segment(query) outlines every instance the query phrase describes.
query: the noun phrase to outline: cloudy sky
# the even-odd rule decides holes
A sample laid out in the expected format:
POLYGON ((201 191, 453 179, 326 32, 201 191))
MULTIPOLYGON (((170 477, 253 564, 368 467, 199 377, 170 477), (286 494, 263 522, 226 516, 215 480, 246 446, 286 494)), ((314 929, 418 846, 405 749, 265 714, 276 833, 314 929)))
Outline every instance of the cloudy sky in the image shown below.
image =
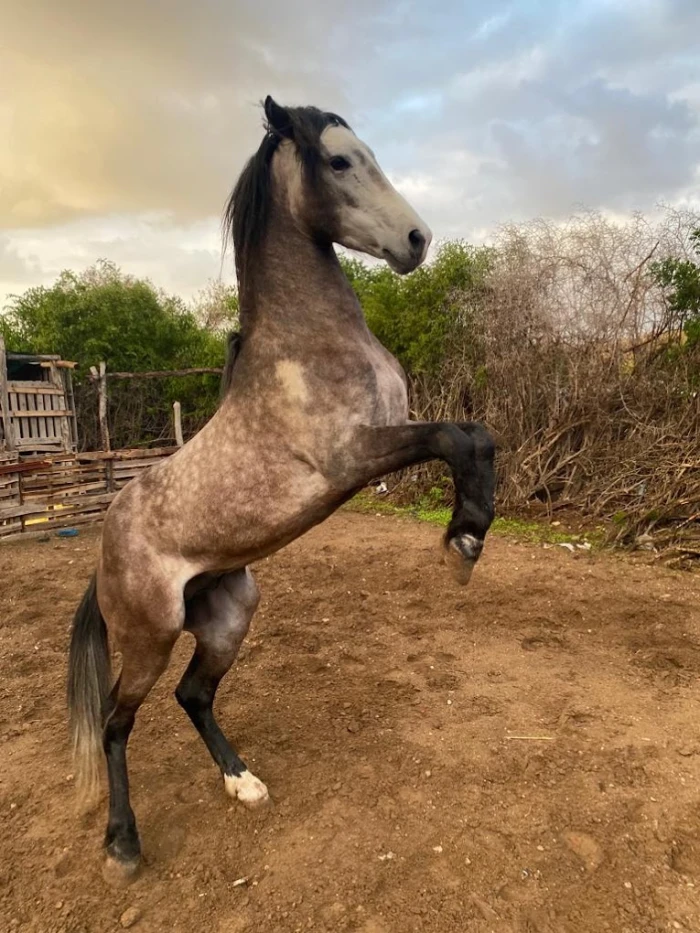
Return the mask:
POLYGON ((397 0, 137 0, 0 0, 0 307, 7 294, 52 281, 63 268, 81 269, 104 256, 168 289, 189 297, 220 273, 219 219, 223 202, 243 164, 262 136, 258 101, 270 92, 283 103, 311 103, 340 112, 373 148, 387 173, 429 222, 437 238, 457 236, 481 240, 500 222, 537 216, 564 217, 581 205, 619 214, 652 209, 661 201, 700 206, 700 0, 397 0))

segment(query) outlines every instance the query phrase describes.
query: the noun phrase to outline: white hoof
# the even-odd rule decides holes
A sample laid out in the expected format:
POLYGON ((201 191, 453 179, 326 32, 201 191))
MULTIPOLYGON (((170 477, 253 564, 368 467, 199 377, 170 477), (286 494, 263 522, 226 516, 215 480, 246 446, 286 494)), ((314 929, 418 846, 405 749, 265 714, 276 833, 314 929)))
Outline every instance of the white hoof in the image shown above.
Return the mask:
POLYGON ((225 789, 228 795, 238 800, 248 807, 253 808, 266 804, 269 800, 269 794, 266 785, 256 777, 250 771, 246 770, 239 775, 224 775, 225 789))
POLYGON ((476 562, 480 556, 484 543, 470 534, 465 534, 450 539, 448 543, 445 557, 452 569, 455 579, 462 585, 466 585, 469 581, 476 562))

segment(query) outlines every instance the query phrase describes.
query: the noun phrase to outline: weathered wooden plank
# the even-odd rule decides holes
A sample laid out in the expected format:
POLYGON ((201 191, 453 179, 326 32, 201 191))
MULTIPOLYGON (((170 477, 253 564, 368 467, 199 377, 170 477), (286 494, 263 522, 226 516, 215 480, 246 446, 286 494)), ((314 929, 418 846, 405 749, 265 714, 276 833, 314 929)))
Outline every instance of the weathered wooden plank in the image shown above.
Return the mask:
POLYGON ((73 413, 71 421, 72 439, 72 445, 73 449, 77 448, 78 442, 78 434, 77 411, 73 386, 72 374, 71 371, 67 371, 64 376, 64 380, 67 385, 68 391, 68 405, 73 413))
POLYGON ((51 475, 88 475, 92 472, 104 472, 104 462, 98 461, 81 463, 69 463, 61 462, 51 463, 44 467, 39 468, 42 474, 51 475))
POLYGON ((58 389, 46 383, 36 384, 32 382, 26 382, 8 381, 8 391, 13 392, 21 392, 27 395, 35 394, 44 395, 60 395, 64 394, 63 389, 58 389))
POLYGON ((111 492, 93 496, 80 496, 73 498, 63 498, 58 497, 52 500, 31 500, 15 506, 0 506, 0 520, 49 513, 54 506, 60 505, 62 515, 72 511, 81 511, 109 504, 114 496, 111 492))
MULTIPOLYGON (((54 430, 48 431, 48 423, 44 414, 39 419, 37 424, 38 430, 38 436, 42 438, 46 436, 50 433, 52 435, 56 433, 54 430)), ((45 412, 46 410, 46 402, 52 400, 47 398, 42 394, 38 394, 33 397, 35 397, 38 411, 45 412)))
POLYGON ((222 375, 223 368, 207 367, 200 368, 192 368, 179 370, 161 371, 125 372, 110 372, 106 374, 108 379, 158 378, 168 378, 192 375, 207 374, 211 374, 222 375))
MULTIPOLYGON (((15 390, 23 392, 25 387, 38 388, 44 388, 48 385, 43 378, 33 379, 9 380, 8 376, 9 384, 10 386, 14 386, 15 390)), ((12 354, 7 354, 8 359, 12 358, 12 354)))
POLYGON ((113 473, 114 481, 123 485, 126 482, 139 476, 143 475, 143 471, 135 472, 115 472, 113 473))
POLYGON ((11 421, 10 415, 10 411, 18 406, 17 393, 9 390, 8 395, 8 402, 6 410, 8 420, 11 425, 11 429, 14 434, 14 447, 16 448, 20 432, 19 431, 19 427, 15 422, 11 421))
POLYGON ((24 492, 24 500, 42 506, 49 506, 57 503, 61 504, 86 500, 95 495, 104 495, 106 491, 104 482, 100 482, 88 485, 90 486, 76 493, 75 488, 68 487, 49 491, 45 490, 47 489, 24 492))
POLYGON ((115 471, 120 472, 130 471, 133 472, 138 472, 148 468, 162 459, 163 458, 142 458, 144 459, 127 462, 122 462, 116 460, 112 461, 115 471))
POLYGON ((32 481, 37 481, 44 477, 51 477, 55 478, 75 476, 76 477, 87 476, 104 472, 104 464, 99 463, 81 464, 62 464, 64 463, 51 464, 37 469, 38 476, 28 478, 32 481))
POLYGON ((0 475, 4 475, 10 473, 17 473, 30 472, 42 469, 50 466, 50 461, 41 459, 43 460, 26 460, 8 464, 4 463, 0 463, 0 475))
POLYGON ((35 483, 31 485, 23 484, 23 491, 26 498, 39 499, 49 499, 57 497, 76 496, 87 494, 90 490, 107 491, 105 487, 105 477, 93 477, 88 480, 77 482, 72 481, 51 483, 35 483))
POLYGON ((76 459, 80 461, 99 460, 114 460, 118 461, 135 460, 152 457, 155 459, 160 459, 174 453, 179 449, 176 447, 164 447, 162 448, 141 448, 110 451, 82 452, 76 454, 76 459))
POLYGON ((104 463, 86 465, 85 469, 65 467, 61 465, 54 466, 28 474, 25 481, 29 488, 44 483, 51 485, 58 483, 74 482, 80 484, 83 480, 88 481, 92 478, 104 475, 104 463))
MULTIPOLYGON (((46 418, 46 409, 35 408, 26 410, 10 410, 11 417, 24 418, 46 418)), ((52 416, 56 418, 72 416, 72 412, 67 409, 59 409, 52 411, 52 416)), ((29 404, 37 405, 37 400, 42 397, 38 395, 27 396, 33 401, 29 404)))
POLYGON ((4 339, 0 333, 0 417, 2 421, 3 432, 2 445, 6 450, 12 450, 15 448, 14 437, 14 430, 9 413, 10 409, 7 373, 5 347, 4 339))
POLYGON ((21 531, 22 525, 20 521, 14 521, 6 523, 0 524, 0 540, 10 535, 14 536, 16 535, 21 537, 21 531))
MULTIPOLYGON (((29 436, 33 439, 39 440, 40 437, 38 421, 34 421, 35 413, 37 409, 37 396, 35 395, 24 396, 27 404, 26 411, 19 412, 32 418, 28 423, 29 429, 29 436)), ((16 417, 18 413, 11 412, 12 417, 16 417)))
POLYGON ((51 383, 58 389, 64 389, 64 395, 60 397, 60 401, 66 414, 61 416, 54 415, 54 422, 60 434, 62 442, 62 446, 65 451, 69 451, 72 449, 71 428, 70 419, 73 415, 72 411, 66 407, 65 387, 61 371, 54 367, 51 371, 51 383))
POLYGON ((103 517, 103 513, 96 513, 96 514, 71 521, 51 523, 52 524, 31 525, 29 529, 21 532, 15 531, 4 534, 0 525, 0 544, 10 544, 16 541, 22 541, 45 538, 56 533, 59 529, 67 527, 83 527, 92 525, 102 521, 103 517))
POLYGON ((37 363, 37 361, 51 361, 55 362, 60 360, 60 356, 56 354, 39 354, 15 352, 8 352, 7 355, 8 359, 30 363, 37 363))
POLYGON ((56 437, 51 438, 43 438, 39 440, 24 437, 17 444, 17 449, 38 452, 55 452, 60 449, 60 438, 56 437))

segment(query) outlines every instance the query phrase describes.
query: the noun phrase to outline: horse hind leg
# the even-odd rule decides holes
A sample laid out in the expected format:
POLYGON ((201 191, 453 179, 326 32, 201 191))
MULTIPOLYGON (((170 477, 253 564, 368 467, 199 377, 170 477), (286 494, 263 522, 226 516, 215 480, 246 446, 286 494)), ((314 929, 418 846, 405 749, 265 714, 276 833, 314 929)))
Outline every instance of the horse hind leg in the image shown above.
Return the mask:
POLYGON ((269 797, 266 786, 251 773, 224 735, 214 716, 213 704, 218 685, 235 660, 259 601, 259 593, 252 575, 248 569, 222 575, 214 585, 196 594, 187 604, 185 628, 195 636, 196 644, 193 656, 176 690, 176 697, 202 738, 214 761, 222 772, 226 793, 253 808, 268 801, 269 797))
POLYGON ((97 790, 100 752, 105 753, 109 786, 109 815, 105 838, 107 857, 104 870, 105 880, 115 884, 127 883, 135 877, 140 866, 140 843, 134 814, 130 804, 126 748, 138 709, 167 665, 173 645, 183 627, 184 605, 181 597, 165 584, 159 586, 155 580, 148 590, 154 604, 147 606, 127 598, 118 578, 101 579, 101 605, 97 597, 97 577, 93 579, 76 613, 71 636, 68 676, 68 701, 78 786, 88 791, 97 790), (108 629, 122 655, 122 669, 116 683, 112 687, 108 638, 108 629))
POLYGON ((141 847, 135 818, 130 802, 126 752, 127 743, 133 727, 137 711, 168 664, 172 648, 180 631, 172 631, 159 636, 122 641, 122 670, 106 703, 103 745, 106 758, 109 787, 109 817, 104 842, 107 854, 103 874, 108 883, 119 885, 127 884, 137 876, 141 862, 141 847))

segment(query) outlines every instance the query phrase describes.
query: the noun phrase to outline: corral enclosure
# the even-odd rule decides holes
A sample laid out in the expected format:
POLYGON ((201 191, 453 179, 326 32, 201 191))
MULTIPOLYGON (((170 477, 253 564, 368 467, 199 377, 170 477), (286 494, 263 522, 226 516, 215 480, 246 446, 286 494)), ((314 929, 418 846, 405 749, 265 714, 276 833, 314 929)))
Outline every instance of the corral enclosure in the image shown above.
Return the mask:
POLYGON ((0 454, 0 539, 30 532, 45 533, 67 527, 77 527, 100 521, 116 493, 129 481, 162 458, 171 455, 177 447, 139 450, 105 451, 77 454, 56 455, 45 459, 20 459, 18 454, 0 454))

